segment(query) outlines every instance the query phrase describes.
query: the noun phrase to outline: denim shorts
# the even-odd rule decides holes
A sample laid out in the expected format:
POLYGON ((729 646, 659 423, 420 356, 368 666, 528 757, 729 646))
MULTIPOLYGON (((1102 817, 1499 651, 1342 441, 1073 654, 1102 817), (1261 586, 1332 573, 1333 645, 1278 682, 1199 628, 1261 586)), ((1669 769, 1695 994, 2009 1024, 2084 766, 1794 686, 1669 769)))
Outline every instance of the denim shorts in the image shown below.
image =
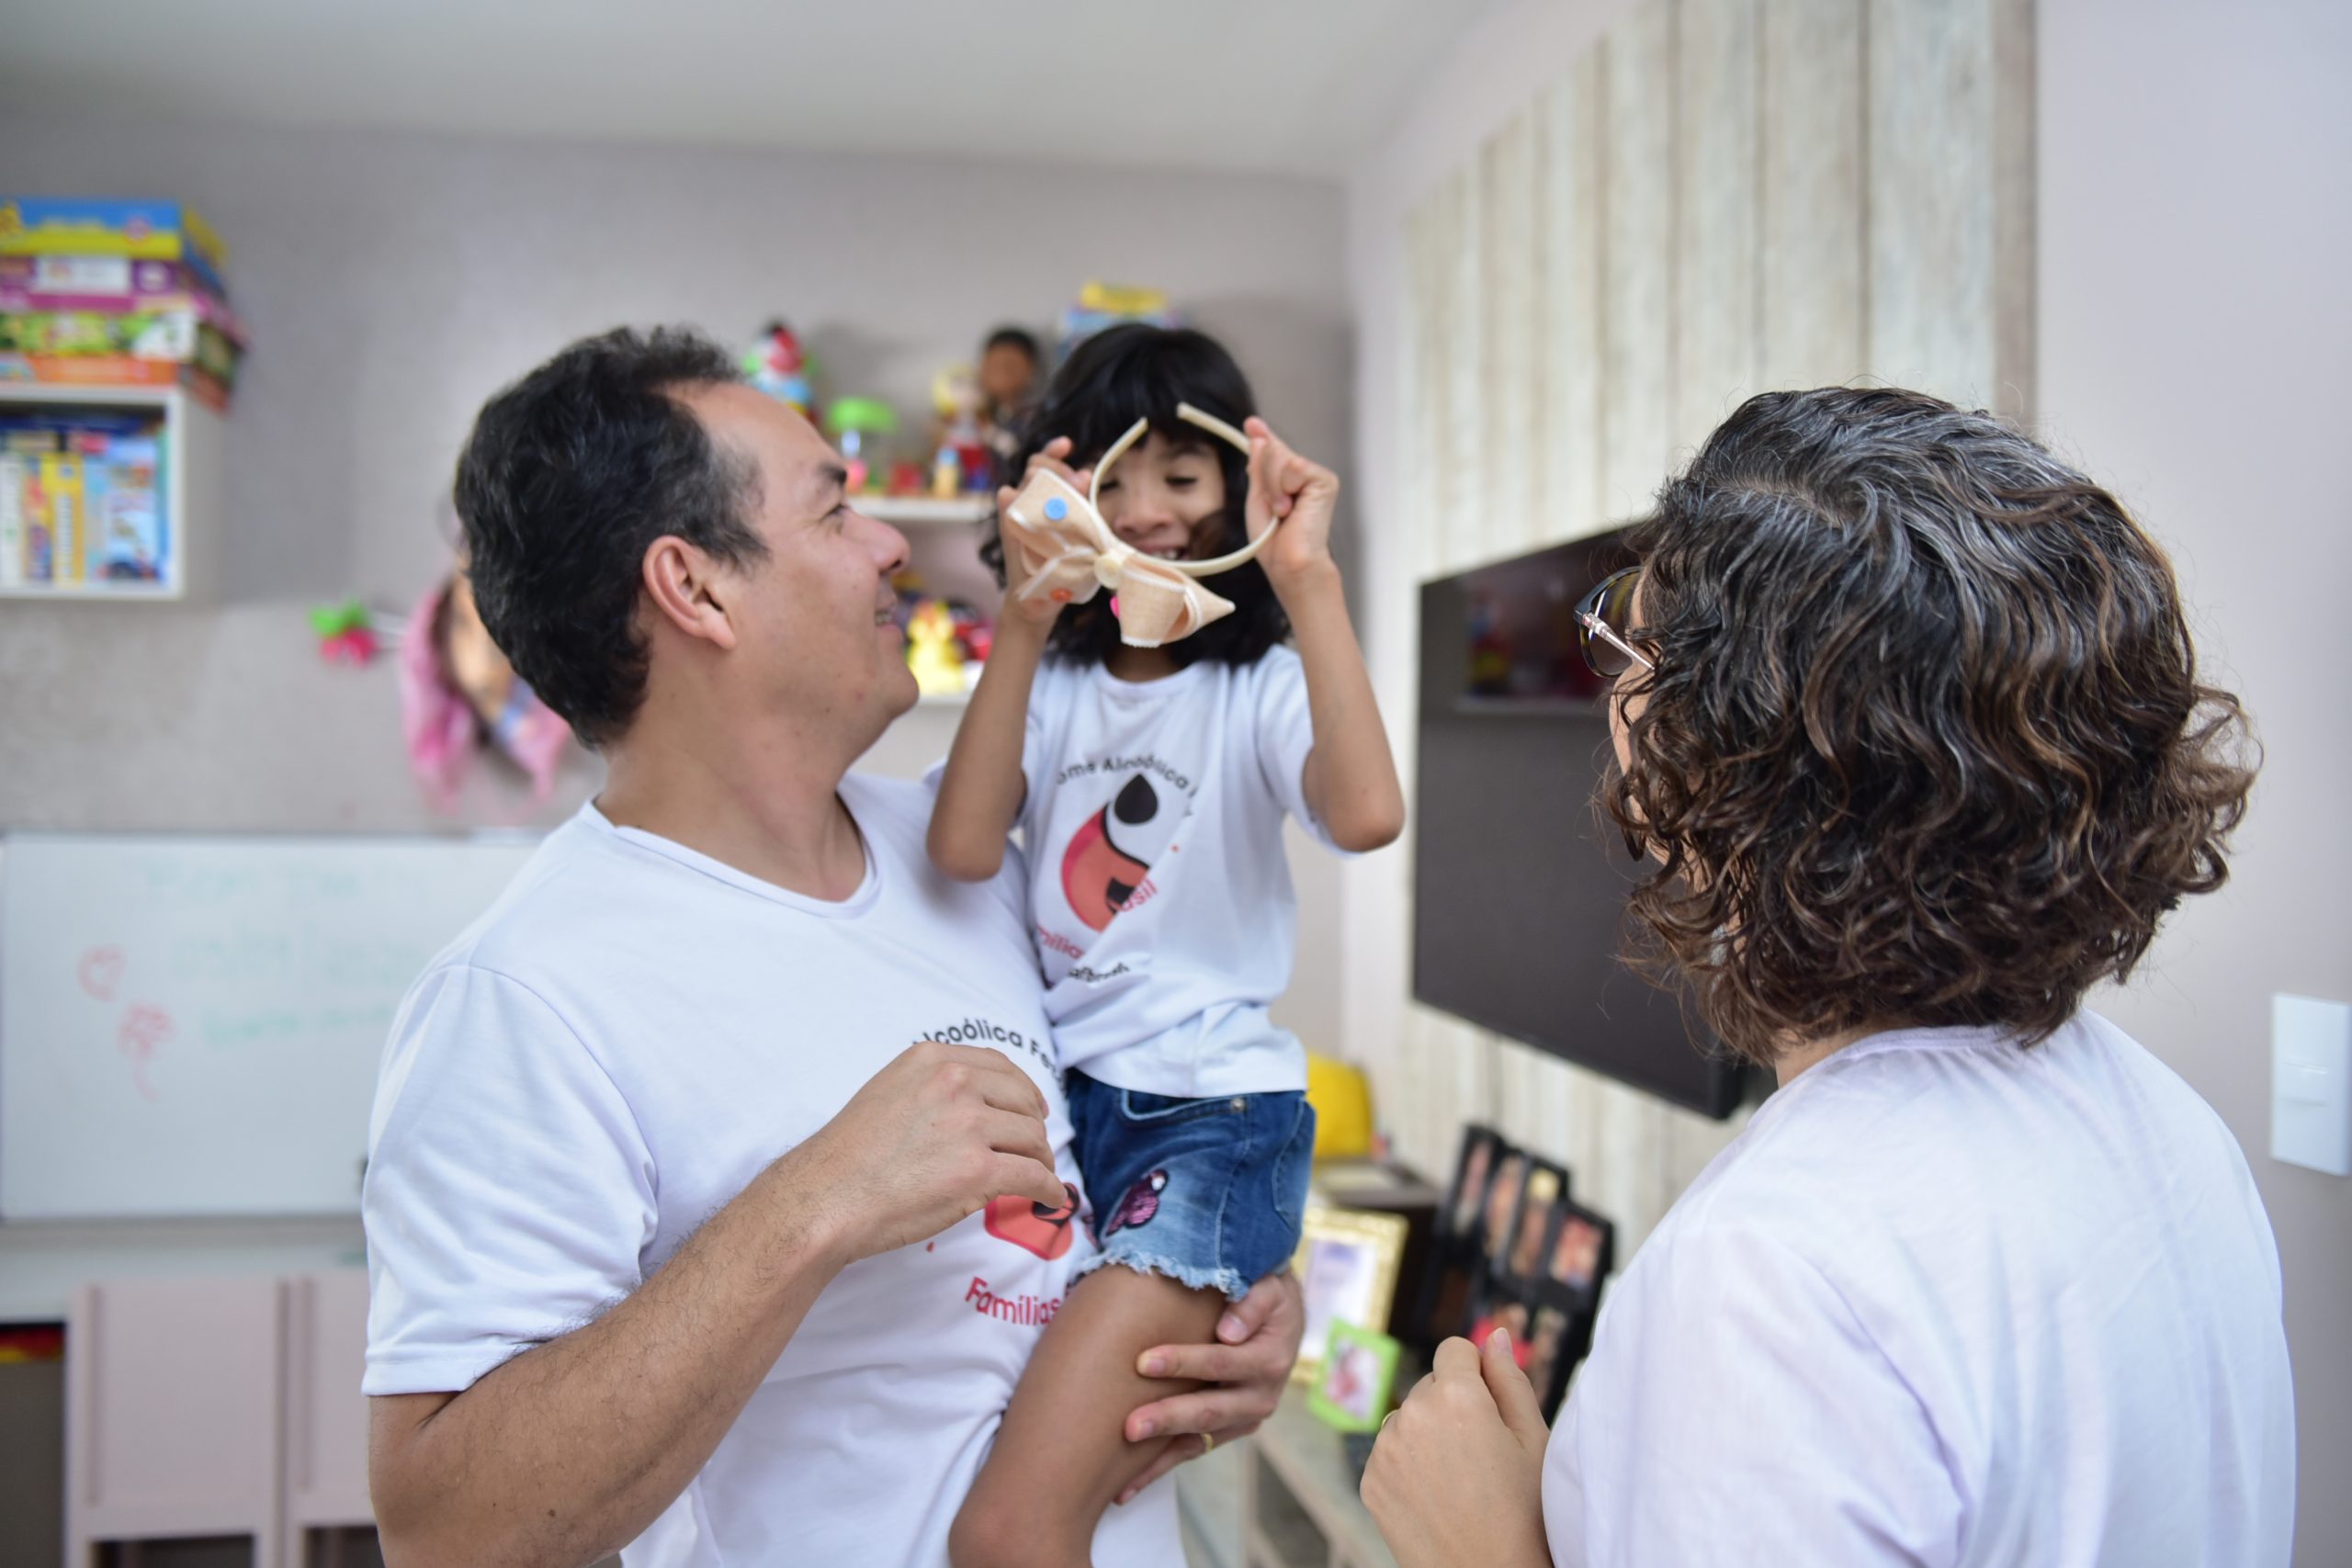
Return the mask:
POLYGON ((1258 1280, 1288 1264, 1297 1247, 1317 1121, 1303 1093, 1295 1090, 1189 1100, 1117 1089, 1072 1069, 1067 1076, 1066 1093, 1075 1133, 1075 1150, 1093 1206, 1090 1227, 1102 1252, 1080 1271, 1116 1263, 1239 1300, 1258 1280))

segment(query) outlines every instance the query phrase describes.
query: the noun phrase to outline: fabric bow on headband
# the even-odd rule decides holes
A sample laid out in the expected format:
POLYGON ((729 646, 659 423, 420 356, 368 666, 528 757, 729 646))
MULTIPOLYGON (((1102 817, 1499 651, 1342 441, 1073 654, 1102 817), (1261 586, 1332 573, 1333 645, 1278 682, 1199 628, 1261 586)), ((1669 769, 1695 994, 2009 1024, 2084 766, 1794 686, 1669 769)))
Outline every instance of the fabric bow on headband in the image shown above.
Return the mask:
MULTIPOLYGON (((1273 532, 1274 520, 1240 549, 1206 561, 1166 560, 1139 552, 1121 541, 1101 514, 1097 499, 1103 474, 1148 429, 1149 420, 1137 420, 1097 462, 1090 493, 1082 495, 1057 475, 1042 468, 1034 472, 1005 510, 1001 532, 1007 549, 1008 574, 1020 599, 1045 595, 1068 604, 1086 604, 1103 587, 1114 592, 1112 608, 1126 645, 1152 649, 1182 638, 1232 613, 1234 604, 1204 587, 1197 579, 1231 570, 1253 559, 1273 532)), ((1246 453, 1250 443, 1240 430, 1187 403, 1181 403, 1177 417, 1217 435, 1246 453)))

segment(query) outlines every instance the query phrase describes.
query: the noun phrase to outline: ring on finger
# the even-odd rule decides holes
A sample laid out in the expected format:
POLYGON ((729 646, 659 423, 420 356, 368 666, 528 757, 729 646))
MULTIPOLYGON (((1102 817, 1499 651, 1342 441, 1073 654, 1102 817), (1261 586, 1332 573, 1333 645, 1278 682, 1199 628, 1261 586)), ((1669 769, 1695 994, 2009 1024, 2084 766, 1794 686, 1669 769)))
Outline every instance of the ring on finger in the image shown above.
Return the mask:
POLYGON ((1204 1458, 1216 1445, 1217 1439, 1215 1434, 1205 1432, 1201 1434, 1203 1444, 1201 1454, 1204 1458))

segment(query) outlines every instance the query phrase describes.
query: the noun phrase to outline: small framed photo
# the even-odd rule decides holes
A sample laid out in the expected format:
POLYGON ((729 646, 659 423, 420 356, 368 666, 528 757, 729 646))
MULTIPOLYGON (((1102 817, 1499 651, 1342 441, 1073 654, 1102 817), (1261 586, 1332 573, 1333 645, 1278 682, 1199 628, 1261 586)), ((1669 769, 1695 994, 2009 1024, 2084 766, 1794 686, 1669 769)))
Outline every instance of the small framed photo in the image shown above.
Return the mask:
POLYGON ((1531 1329, 1525 1369, 1547 1422, 1555 1416, 1570 1370, 1578 1351, 1570 1344, 1572 1322, 1567 1313, 1558 1305, 1545 1304, 1537 1306, 1531 1329))
POLYGON ((1439 1235, 1449 1239, 1477 1235, 1487 1188, 1499 1153, 1505 1147, 1497 1134, 1482 1126, 1469 1125, 1464 1127, 1454 1180, 1440 1215, 1439 1235))
POLYGON ((1293 1264, 1303 1288, 1306 1325, 1294 1379, 1314 1385, 1336 1325, 1382 1334, 1388 1325, 1408 1224, 1403 1216, 1340 1209, 1310 1201, 1303 1213, 1301 1241, 1293 1264))
POLYGON ((1502 1272, 1510 1278, 1530 1282, 1540 1277, 1545 1259, 1545 1249, 1566 1199, 1567 1176, 1562 1168, 1530 1159, 1518 1212, 1510 1228, 1509 1247, 1498 1254, 1502 1272))
POLYGON ((1307 1402, 1311 1411, 1336 1429, 1345 1432, 1375 1432, 1391 1405, 1400 1347, 1396 1340, 1385 1334, 1340 1322, 1332 1325, 1322 1369, 1309 1389, 1307 1402))
POLYGON ((1544 1276, 1552 1284, 1564 1289, 1589 1307, 1597 1299, 1600 1283, 1612 1269, 1613 1225, 1608 1221, 1572 1203, 1563 1203, 1559 1226, 1552 1237, 1544 1276))
POLYGON ((1499 1266, 1510 1245, 1513 1221, 1517 1215, 1527 1171, 1528 1156, 1515 1148, 1500 1145, 1483 1205, 1480 1226, 1481 1249, 1492 1264, 1499 1266))

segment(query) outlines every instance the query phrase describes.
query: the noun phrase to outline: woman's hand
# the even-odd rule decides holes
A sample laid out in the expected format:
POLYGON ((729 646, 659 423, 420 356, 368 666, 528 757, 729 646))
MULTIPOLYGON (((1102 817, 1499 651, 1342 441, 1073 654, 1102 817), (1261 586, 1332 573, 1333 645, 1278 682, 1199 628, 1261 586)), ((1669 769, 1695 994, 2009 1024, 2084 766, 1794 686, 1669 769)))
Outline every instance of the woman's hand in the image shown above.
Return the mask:
POLYGON ((1248 468, 1250 481, 1245 514, 1248 536, 1255 539, 1278 519, 1281 525, 1258 558, 1278 592, 1334 569, 1329 542, 1340 482, 1330 470, 1296 454, 1260 418, 1252 416, 1243 428, 1251 444, 1248 468))
POLYGON ((1274 1411, 1295 1361, 1304 1329, 1303 1295, 1295 1277, 1286 1268, 1260 1280, 1241 1302, 1232 1304, 1219 1319, 1216 1344, 1157 1347, 1141 1354, 1136 1368, 1143 1376, 1194 1380, 1211 1386, 1141 1406, 1128 1416, 1125 1436, 1136 1442, 1157 1436, 1176 1436, 1151 1465, 1128 1484, 1116 1500, 1123 1504, 1180 1463, 1202 1456, 1211 1445, 1202 1435, 1221 1444, 1250 1435, 1274 1411))
POLYGON ((1535 1393, 1513 1359, 1508 1332, 1496 1331, 1482 1352, 1464 1338, 1449 1339, 1437 1349, 1433 1370, 1385 1425, 1365 1470, 1361 1495, 1402 1568, 1441 1568, 1470 1562, 1485 1568, 1551 1568, 1542 1514, 1541 1481, 1548 1434, 1535 1393))

